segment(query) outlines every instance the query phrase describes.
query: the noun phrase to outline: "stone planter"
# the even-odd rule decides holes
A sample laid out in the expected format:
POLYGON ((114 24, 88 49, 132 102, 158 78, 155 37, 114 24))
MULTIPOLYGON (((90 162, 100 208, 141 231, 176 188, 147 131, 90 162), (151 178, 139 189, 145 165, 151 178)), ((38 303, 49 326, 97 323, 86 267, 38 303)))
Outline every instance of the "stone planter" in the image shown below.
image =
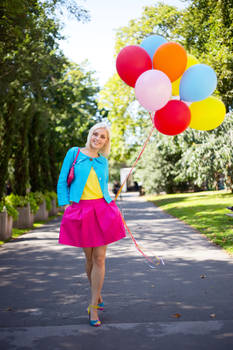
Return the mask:
POLYGON ((56 205, 56 199, 53 199, 52 202, 52 207, 50 211, 49 212, 49 216, 52 216, 57 215, 58 209, 56 205))
POLYGON ((40 221, 47 220, 48 218, 48 212, 46 208, 46 203, 44 200, 43 203, 41 203, 38 210, 34 216, 34 221, 40 221))
POLYGON ((17 220, 13 222, 13 227, 18 228, 30 228, 33 226, 33 222, 34 220, 33 215, 30 210, 30 205, 28 204, 27 206, 23 207, 18 207, 17 209, 19 213, 18 219, 17 220))
POLYGON ((11 237, 12 232, 12 228, 13 220, 12 216, 9 216, 7 212, 1 212, 0 215, 0 240, 6 240, 11 237))

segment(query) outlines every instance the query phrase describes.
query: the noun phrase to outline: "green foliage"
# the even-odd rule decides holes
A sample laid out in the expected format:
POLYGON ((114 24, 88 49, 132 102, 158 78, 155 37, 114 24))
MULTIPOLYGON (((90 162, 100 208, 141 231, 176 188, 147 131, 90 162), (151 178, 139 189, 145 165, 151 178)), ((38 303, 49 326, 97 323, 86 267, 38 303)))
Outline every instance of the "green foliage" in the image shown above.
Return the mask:
POLYGON ((32 194, 38 206, 43 203, 43 202, 45 198, 44 199, 44 194, 41 192, 38 191, 33 193, 32 194))
POLYGON ((15 208, 10 204, 6 201, 5 203, 5 207, 7 212, 9 216, 12 216, 13 220, 13 221, 17 220, 19 214, 16 208, 15 208))
POLYGON ((133 93, 132 89, 122 82, 116 74, 107 82, 104 88, 100 93, 99 108, 105 108, 108 112, 108 118, 111 123, 111 132, 112 136, 111 145, 111 157, 118 162, 126 159, 128 152, 126 145, 126 138, 123 137, 127 134, 127 129, 135 124, 131 116, 128 108, 130 104, 133 100, 133 93))
POLYGON ((35 0, 31 1, 25 0, 4 0, 0 7, 0 98, 1 107, 0 116, 0 199, 4 196, 6 190, 5 185, 9 180, 14 193, 24 197, 28 191, 35 192, 55 191, 61 163, 69 147, 77 145, 83 145, 86 139, 88 128, 102 117, 97 108, 96 96, 98 92, 98 87, 93 72, 88 71, 88 67, 70 63, 59 50, 58 41, 61 37, 60 32, 61 25, 57 18, 58 11, 63 11, 79 20, 87 21, 89 17, 87 10, 80 6, 73 0, 35 0))
MULTIPOLYGON (((42 204, 45 199, 46 203, 46 210, 50 210, 52 206, 51 201, 52 203, 52 199, 56 199, 57 196, 55 192, 51 191, 52 192, 46 191, 43 195, 43 193, 38 191, 34 193, 32 192, 27 193, 26 196, 21 196, 13 194, 13 193, 8 196, 6 196, 4 200, 1 201, 0 206, 0 211, 3 211, 4 208, 6 208, 8 212, 8 214, 11 209, 11 213, 14 213, 14 210, 19 207, 23 207, 28 205, 28 203, 30 204, 30 208, 31 212, 35 214, 38 210, 40 205, 42 204)), ((13 216, 13 214, 10 214, 11 215, 13 216)))
MULTIPOLYGON (((149 114, 144 111, 135 101, 134 90, 121 81, 118 75, 114 74, 109 80, 101 91, 99 101, 99 108, 105 108, 108 112, 108 118, 111 123, 112 137, 111 157, 110 164, 111 168, 115 168, 117 163, 125 164, 135 150, 139 140, 143 137, 145 128, 149 125, 150 119, 149 114)), ((152 7, 145 7, 142 15, 140 19, 130 21, 128 26, 120 28, 116 34, 115 50, 116 54, 126 45, 139 44, 146 35, 155 34, 161 34, 166 36, 171 39, 174 38, 172 30, 175 26, 180 14, 178 10, 172 6, 159 4, 152 7)))
MULTIPOLYGON (((115 50, 117 54, 125 45, 139 44, 147 36, 153 34, 160 34, 166 38, 181 43, 192 54, 198 58, 200 62, 210 65, 217 72, 218 84, 215 94, 223 100, 228 110, 232 110, 233 72, 233 61, 232 57, 233 45, 233 4, 228 0, 217 1, 203 0, 191 0, 185 10, 179 10, 173 6, 165 5, 161 3, 144 8, 142 15, 137 19, 130 21, 128 25, 119 29, 116 34, 115 50)), ((233 123, 232 113, 228 113, 223 124, 213 131, 203 132, 189 129, 180 135, 173 137, 164 136, 158 133, 152 138, 136 168, 135 179, 144 186, 147 193, 165 191, 169 193, 180 191, 218 188, 220 180, 224 182, 225 186, 233 191, 232 127, 233 123)), ((132 164, 141 147, 142 142, 148 134, 150 118, 147 112, 138 106, 134 96, 134 90, 122 82, 117 75, 109 80, 100 94, 100 107, 108 109, 108 118, 112 125, 112 136, 113 140, 110 164, 114 169, 114 178, 118 166, 124 163, 132 164)))
POLYGON ((165 191, 169 193, 175 192, 179 190, 184 190, 188 187, 181 180, 179 183, 175 183, 174 179, 178 172, 177 163, 181 156, 182 151, 177 141, 177 138, 168 138, 164 135, 157 133, 152 137, 150 144, 146 148, 136 168, 134 177, 138 183, 142 185, 147 193, 160 192, 165 191))
POLYGON ((28 205, 29 201, 28 202, 28 198, 29 197, 25 196, 16 195, 12 193, 11 195, 10 193, 10 195, 5 198, 7 198, 7 202, 11 204, 14 208, 20 207, 24 207, 28 205))
POLYGON ((0 198, 4 192, 4 188, 7 177, 9 160, 13 158, 16 163, 15 167, 13 187, 15 192, 20 195, 25 195, 29 181, 28 166, 28 133, 31 120, 31 116, 36 107, 36 102, 39 100, 45 104, 48 98, 46 92, 52 81, 52 77, 58 77, 65 60, 63 56, 58 52, 56 40, 59 38, 58 25, 51 19, 47 18, 44 9, 44 5, 37 1, 31 1, 23 0, 14 2, 14 6, 12 8, 12 1, 4 1, 0 9, 0 24, 1 28, 0 47, 0 58, 1 62, 0 69, 0 100, 2 108, 1 115, 2 126, 0 157, 0 198))
POLYGON ((46 208, 48 211, 51 210, 52 206, 52 199, 49 193, 47 192, 45 192, 44 197, 46 204, 46 208))
POLYGON ((30 205, 30 211, 34 214, 38 211, 39 207, 39 205, 35 197, 34 193, 30 192, 29 192, 26 197, 27 197, 27 199, 30 205))
MULTIPOLYGON (((178 181, 182 179, 185 180, 191 180, 196 185, 200 187, 205 183, 208 189, 214 188, 217 189, 219 180, 223 177, 225 185, 228 189, 233 190, 233 155, 232 151, 233 147, 233 136, 232 132, 233 118, 233 113, 228 113, 223 124, 215 130, 208 132, 199 132, 190 130, 186 132, 192 135, 192 142, 187 143, 181 142, 180 146, 182 150, 182 156, 178 164, 180 171, 175 180, 178 181)), ((178 139, 182 140, 182 136, 178 139)))
POLYGON ((97 83, 94 77, 94 73, 86 70, 88 69, 84 66, 82 67, 73 63, 69 63, 64 68, 63 75, 60 80, 54 82, 54 87, 52 92, 53 96, 53 107, 56 112, 56 118, 52 118, 51 123, 55 130, 58 144, 63 144, 59 147, 62 152, 62 157, 59 157, 59 160, 62 160, 64 156, 64 150, 66 150, 70 147, 75 146, 78 144, 84 145, 87 137, 88 129, 96 122, 96 118, 98 111, 96 97, 99 90, 97 83))
POLYGON ((13 217, 13 220, 17 220, 19 212, 18 214, 18 212, 14 206, 12 204, 7 197, 6 197, 2 199, 0 203, 0 213, 6 211, 8 215, 13 217))
POLYGON ((50 15, 59 12, 61 16, 64 16, 64 11, 66 11, 68 16, 77 20, 77 21, 81 21, 85 22, 89 20, 89 12, 82 6, 80 6, 80 2, 78 5, 75 0, 48 0, 46 1, 47 2, 43 1, 42 2, 46 8, 48 15, 50 15))
POLYGON ((187 50, 197 57, 201 63, 209 64, 217 73, 218 83, 216 94, 220 95, 226 106, 228 111, 233 108, 233 59, 232 55, 233 49, 233 2, 229 0, 214 1, 210 0, 192 0, 186 10, 183 12, 179 22, 174 31, 182 38, 182 41, 187 50))
POLYGON ((56 199, 57 199, 57 195, 56 192, 52 191, 47 191, 45 192, 46 196, 48 196, 51 200, 56 199))
POLYGON ((189 190, 212 189, 217 189, 221 180, 225 186, 232 191, 233 185, 233 152, 232 154, 233 142, 232 128, 233 120, 233 113, 228 113, 223 124, 218 128, 209 132, 190 129, 181 134, 174 137, 168 137, 157 132, 152 138, 150 143, 145 150, 137 166, 135 173, 135 179, 142 183, 147 193, 160 192, 164 191, 168 193, 181 192, 189 190))
POLYGON ((115 50, 117 54, 120 50, 120 49, 127 45, 133 45, 140 44, 143 39, 147 36, 155 34, 161 35, 171 40, 178 40, 177 35, 174 29, 177 25, 178 20, 181 16, 181 12, 173 6, 166 5, 162 3, 159 3, 153 6, 149 6, 145 7, 143 12, 140 18, 130 21, 128 26, 122 27, 117 31, 116 36, 115 50))

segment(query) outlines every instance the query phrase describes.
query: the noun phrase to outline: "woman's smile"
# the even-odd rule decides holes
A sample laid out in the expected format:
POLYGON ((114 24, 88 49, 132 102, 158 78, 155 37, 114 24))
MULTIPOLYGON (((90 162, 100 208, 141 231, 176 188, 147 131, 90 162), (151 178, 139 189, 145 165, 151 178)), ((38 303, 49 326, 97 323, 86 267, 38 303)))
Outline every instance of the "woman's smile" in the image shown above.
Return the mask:
POLYGON ((105 129, 100 129, 102 128, 95 130, 91 138, 91 145, 94 149, 95 148, 101 149, 104 145, 106 143, 107 137, 107 133, 105 129))

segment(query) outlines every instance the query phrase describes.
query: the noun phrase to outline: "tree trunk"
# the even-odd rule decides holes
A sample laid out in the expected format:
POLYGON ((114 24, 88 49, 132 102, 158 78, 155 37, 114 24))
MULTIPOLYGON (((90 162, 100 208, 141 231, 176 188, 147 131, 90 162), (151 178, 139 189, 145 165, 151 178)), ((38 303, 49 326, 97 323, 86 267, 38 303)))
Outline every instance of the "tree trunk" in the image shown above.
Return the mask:
POLYGON ((15 127, 16 125, 14 111, 16 107, 16 103, 11 103, 8 108, 8 110, 4 113, 3 117, 4 121, 2 141, 2 146, 0 152, 0 201, 5 193, 7 177, 8 177, 8 166, 9 160, 12 154, 12 149, 14 141, 15 135, 15 127))
POLYGON ((29 127, 31 118, 31 114, 28 109, 24 116, 24 122, 22 122, 19 128, 17 138, 17 145, 15 153, 14 180, 14 185, 15 193, 22 196, 25 196, 27 192, 27 188, 29 185, 29 171, 28 148, 28 139, 29 127))
POLYGON ((32 115, 31 124, 29 134, 29 151, 28 149, 29 157, 29 171, 30 179, 31 191, 33 192, 40 191, 42 187, 39 158, 40 149, 39 144, 39 139, 41 130, 40 125, 41 127, 40 116, 40 112, 38 111, 32 115))

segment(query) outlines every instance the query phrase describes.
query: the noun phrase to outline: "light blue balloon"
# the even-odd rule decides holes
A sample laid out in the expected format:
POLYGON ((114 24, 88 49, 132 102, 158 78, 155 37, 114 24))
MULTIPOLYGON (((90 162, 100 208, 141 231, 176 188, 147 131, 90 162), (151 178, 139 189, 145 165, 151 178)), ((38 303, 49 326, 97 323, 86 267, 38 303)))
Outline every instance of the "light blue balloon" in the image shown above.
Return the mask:
POLYGON ((210 66, 203 64, 196 64, 187 69, 184 73, 182 77, 180 82, 179 89, 180 99, 184 101, 191 102, 200 101, 206 98, 211 95, 214 91, 217 85, 217 77, 215 72, 210 66))
POLYGON ((158 48, 158 47, 167 42, 167 40, 161 36, 159 35, 152 35, 150 36, 145 38, 140 45, 140 46, 144 48, 150 56, 151 58, 152 61, 155 52, 158 48))

